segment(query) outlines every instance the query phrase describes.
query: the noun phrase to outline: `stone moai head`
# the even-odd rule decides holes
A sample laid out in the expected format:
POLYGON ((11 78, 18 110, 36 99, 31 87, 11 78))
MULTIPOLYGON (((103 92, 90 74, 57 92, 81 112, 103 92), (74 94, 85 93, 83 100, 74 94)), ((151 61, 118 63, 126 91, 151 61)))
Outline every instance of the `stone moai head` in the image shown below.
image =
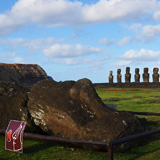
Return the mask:
POLYGON ((121 69, 117 69, 117 74, 121 74, 121 69))
POLYGON ((144 68, 143 78, 143 82, 149 82, 149 77, 148 68, 144 68))
POLYGON ((158 74, 159 68, 153 68, 153 72, 154 74, 158 74))
POLYGON ((159 82, 159 73, 158 75, 159 68, 153 68, 153 73, 152 78, 153 76, 153 82, 159 82))
POLYGON ((128 83, 130 83, 131 77, 130 71, 130 67, 126 67, 125 82, 128 83))
POLYGON ((135 68, 135 82, 138 82, 139 84, 140 80, 139 68, 135 68))
POLYGON ((117 69, 117 82, 120 83, 121 83, 121 77, 122 77, 121 73, 121 69, 117 69))
POLYGON ((147 73, 148 75, 148 68, 144 68, 144 73, 147 73))
POLYGON ((126 67, 126 73, 129 73, 130 71, 130 67, 126 67))
POLYGON ((110 71, 110 76, 112 76, 113 72, 114 71, 110 71))
POLYGON ((135 68, 135 73, 138 74, 139 74, 139 68, 135 68))
POLYGON ((113 71, 110 71, 109 79, 109 83, 113 83, 113 74, 112 76, 113 71))

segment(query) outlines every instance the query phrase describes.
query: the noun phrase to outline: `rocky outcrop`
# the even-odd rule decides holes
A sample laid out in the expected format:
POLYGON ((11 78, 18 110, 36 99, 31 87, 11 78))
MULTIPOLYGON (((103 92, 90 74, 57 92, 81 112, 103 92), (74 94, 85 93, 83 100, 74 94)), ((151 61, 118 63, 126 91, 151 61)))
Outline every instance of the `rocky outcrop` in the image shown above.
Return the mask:
POLYGON ((0 128, 5 130, 10 120, 13 119, 18 120, 27 121, 28 117, 27 107, 28 97, 27 91, 28 92, 27 88, 20 87, 16 85, 12 82, 0 82, 0 128))
POLYGON ((2 129, 6 130, 7 127, 10 121, 11 120, 15 120, 28 122, 27 123, 25 130, 28 132, 39 133, 44 133, 40 128, 35 125, 30 114, 28 110, 28 93, 30 92, 30 88, 29 88, 18 86, 13 82, 8 82, 0 81, 0 129, 2 129))
POLYGON ((30 64, 8 64, 0 63, 0 81, 7 81, 14 82, 19 85, 22 86, 31 86, 37 82, 41 80, 48 79, 49 79, 46 73, 40 66, 35 64, 36 65, 30 64))
POLYGON ((86 79, 82 79, 76 82, 74 81, 57 82, 49 80, 40 81, 33 86, 29 95, 29 99, 28 108, 32 118, 35 124, 40 127, 44 131, 51 135, 62 137, 84 139, 90 139, 94 140, 107 141, 114 140, 119 138, 126 137, 130 135, 145 131, 146 129, 137 117, 129 113, 123 113, 109 109, 102 101, 98 96, 90 80, 86 79))
MULTIPOLYGON (((117 139, 141 132, 145 131, 146 127, 142 123, 138 117, 126 112, 120 112, 110 109, 105 105, 97 94, 91 81, 87 79, 83 79, 76 81, 78 82, 72 81, 57 82, 48 78, 45 72, 37 65, 25 65, 17 64, 13 65, 7 64, 0 64, 0 129, 6 129, 10 120, 15 120, 26 121, 27 125, 25 131, 29 132, 52 135, 60 137, 84 139, 88 140, 109 141, 117 139)), ((121 146, 122 150, 130 146, 127 144, 121 146)))

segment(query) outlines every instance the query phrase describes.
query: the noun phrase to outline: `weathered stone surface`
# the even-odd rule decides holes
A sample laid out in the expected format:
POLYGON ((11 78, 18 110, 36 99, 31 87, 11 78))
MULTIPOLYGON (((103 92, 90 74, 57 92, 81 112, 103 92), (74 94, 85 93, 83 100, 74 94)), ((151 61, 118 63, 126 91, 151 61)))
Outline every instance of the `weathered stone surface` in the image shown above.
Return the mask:
POLYGON ((23 87, 21 86, 17 86, 14 82, 10 82, 0 81, 0 129, 2 129, 6 130, 7 127, 10 121, 11 120, 15 120, 28 122, 27 123, 25 130, 25 131, 29 132, 45 134, 39 127, 35 125, 30 114, 28 110, 28 105, 27 107, 28 101, 28 93, 30 90, 30 88, 23 87))
POLYGON ((113 140, 131 135, 137 133, 141 132, 145 130, 145 128, 137 117, 131 114, 127 113, 121 113, 108 108, 102 101, 98 96, 90 80, 86 79, 82 79, 76 82, 72 81, 58 82, 47 80, 41 81, 33 86, 29 95, 29 100, 28 107, 35 124, 39 126, 42 130, 52 135, 63 137, 72 138, 78 138, 87 139, 108 141, 113 140))
POLYGON ((143 78, 143 82, 149 82, 149 77, 148 68, 144 68, 143 78))
POLYGON ((135 81, 136 83, 140 83, 140 79, 139 68, 135 68, 135 81))
POLYGON ((27 108, 28 94, 27 96, 28 89, 26 88, 20 87, 11 82, 2 82, 1 80, 0 85, 0 128, 2 129, 6 129, 8 125, 10 120, 17 120, 28 121, 28 113, 27 108))
POLYGON ((121 73, 121 69, 117 69, 117 83, 121 83, 122 82, 121 79, 122 77, 121 73))
POLYGON ((109 79, 109 83, 113 83, 113 74, 112 76, 113 71, 110 71, 109 79))
POLYGON ((159 82, 159 73, 158 75, 159 68, 154 68, 153 71, 153 76, 152 74, 153 80, 153 82, 159 82))
POLYGON ((131 81, 131 80, 130 67, 126 67, 125 82, 128 83, 132 82, 131 81))
POLYGON ((0 81, 7 81, 14 82, 19 85, 24 86, 31 86, 37 82, 41 80, 48 79, 48 77, 46 73, 39 65, 27 64, 8 64, 0 63, 0 81))

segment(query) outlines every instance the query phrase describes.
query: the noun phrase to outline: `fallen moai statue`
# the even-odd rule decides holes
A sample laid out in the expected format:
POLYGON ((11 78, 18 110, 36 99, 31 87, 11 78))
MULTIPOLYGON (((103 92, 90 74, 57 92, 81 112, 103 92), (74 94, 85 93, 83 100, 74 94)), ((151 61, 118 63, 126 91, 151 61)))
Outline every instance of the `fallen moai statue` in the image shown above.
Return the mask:
MULTIPOLYGON (((142 124, 139 118, 130 113, 126 112, 122 113, 111 109, 105 105, 97 94, 93 85, 91 81, 87 79, 82 79, 76 82, 74 81, 56 82, 52 80, 44 80, 40 81, 30 88, 28 87, 21 87, 12 82, 6 82, 0 81, 0 128, 5 130, 10 120, 20 120, 27 122, 26 131, 35 133, 53 135, 53 136, 69 138, 102 141, 109 141, 114 140, 131 135, 142 132, 146 130, 146 126, 142 124)), ((131 145, 127 142, 125 145, 121 145, 120 149, 126 149, 131 145)), ((94 146, 89 146, 89 147, 99 149, 103 148, 97 148, 94 146)), ((83 147, 88 147, 88 146, 83 145, 83 147)))
MULTIPOLYGON (((82 79, 76 82, 74 81, 57 82, 49 80, 44 80, 37 83, 32 87, 29 96, 28 108, 32 118, 35 124, 40 127, 43 131, 51 135, 61 137, 82 139, 91 140, 105 141, 109 141, 117 139, 145 131, 146 130, 146 126, 142 124, 139 118, 132 114, 127 112, 123 113, 113 110, 109 108, 105 105, 97 94, 93 86, 91 81, 87 79, 82 79)), ((126 144, 120 147, 123 149, 128 148, 130 145, 126 144)))

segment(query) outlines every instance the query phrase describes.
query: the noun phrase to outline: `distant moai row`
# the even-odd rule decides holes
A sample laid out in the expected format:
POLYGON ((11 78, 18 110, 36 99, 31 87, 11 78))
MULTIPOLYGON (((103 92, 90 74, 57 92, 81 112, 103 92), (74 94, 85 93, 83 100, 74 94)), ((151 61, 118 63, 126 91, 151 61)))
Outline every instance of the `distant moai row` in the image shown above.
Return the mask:
MULTIPOLYGON (((158 75, 159 68, 154 68, 153 70, 152 79, 153 77, 153 82, 159 82, 159 73, 158 75)), ((131 78, 130 67, 126 67, 125 79, 125 83, 129 83, 131 82, 131 78)), ((143 76, 143 82, 149 82, 149 77, 148 68, 144 68, 144 72, 142 76, 143 76)), ((135 68, 135 73, 134 78, 136 83, 140 83, 140 79, 139 68, 135 68)), ((121 69, 117 69, 117 83, 121 83, 122 81, 121 69)), ((113 71, 110 71, 109 79, 109 83, 113 83, 113 77, 114 79, 113 75, 113 71)))

